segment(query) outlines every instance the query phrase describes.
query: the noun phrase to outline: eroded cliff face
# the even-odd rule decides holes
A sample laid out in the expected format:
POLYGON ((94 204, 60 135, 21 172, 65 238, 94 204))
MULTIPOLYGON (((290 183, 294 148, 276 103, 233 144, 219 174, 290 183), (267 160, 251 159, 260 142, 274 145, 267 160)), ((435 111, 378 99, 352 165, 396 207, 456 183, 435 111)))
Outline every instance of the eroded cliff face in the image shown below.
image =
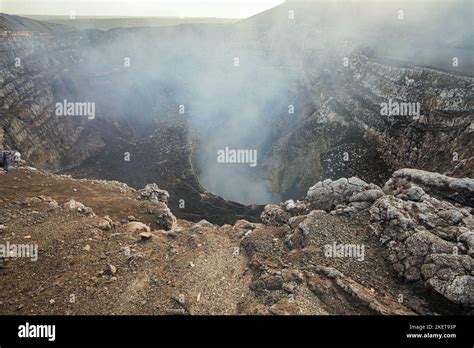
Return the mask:
POLYGON ((414 167, 442 173, 451 172, 457 166, 458 175, 472 176, 473 172, 467 163, 472 163, 474 152, 472 140, 473 125, 474 89, 474 81, 472 77, 462 76, 429 68, 413 67, 400 67, 372 61, 363 56, 358 56, 354 63, 350 75, 352 82, 348 81, 348 96, 356 97, 346 99, 346 104, 355 108, 354 120, 367 130, 368 136, 374 140, 379 151, 384 154, 384 161, 393 167, 414 167), (401 103, 420 103, 419 115, 389 116, 381 115, 381 103, 387 103, 389 99, 401 103))
POLYGON ((295 191, 300 195, 309 182, 326 178, 336 178, 348 173, 379 184, 388 178, 392 170, 402 167, 412 167, 459 176, 473 176, 472 166, 474 153, 473 140, 473 94, 474 78, 429 68, 402 66, 397 62, 386 62, 368 57, 359 51, 354 51, 346 68, 342 63, 344 56, 319 56, 326 68, 314 72, 308 67, 301 76, 301 87, 306 98, 303 115, 295 128, 287 131, 276 143, 266 163, 275 189, 290 198, 295 191), (401 108, 406 106, 413 112, 404 114, 396 114, 395 104, 401 108), (392 106, 393 115, 384 114, 383 105, 392 106))
POLYGON ((2 53, 0 60, 0 93, 1 99, 0 142, 3 146, 20 150, 24 158, 38 166, 53 171, 79 164, 96 152, 104 145, 100 135, 91 129, 84 118, 59 117, 55 115, 55 96, 59 91, 70 89, 73 85, 68 71, 82 62, 87 46, 87 39, 75 32, 47 31, 3 31, 0 40, 0 49, 2 53))

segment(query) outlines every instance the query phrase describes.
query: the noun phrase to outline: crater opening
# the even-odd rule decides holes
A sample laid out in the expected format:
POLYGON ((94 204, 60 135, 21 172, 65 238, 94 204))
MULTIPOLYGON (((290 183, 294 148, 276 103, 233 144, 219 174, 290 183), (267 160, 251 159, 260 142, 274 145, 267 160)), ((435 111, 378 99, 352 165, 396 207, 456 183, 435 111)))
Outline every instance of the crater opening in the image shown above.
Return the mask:
MULTIPOLYGON (((423 33, 407 42, 403 38, 420 23, 408 20, 402 29, 386 8, 373 8, 386 25, 381 33, 372 31, 378 24, 365 16, 354 18, 354 10, 362 13, 363 3, 354 7, 326 4, 322 13, 304 2, 295 1, 283 4, 265 13, 231 24, 193 24, 157 27, 122 28, 51 33, 51 41, 74 43, 52 53, 44 63, 54 72, 47 84, 52 88, 46 104, 82 103, 94 105, 94 114, 81 117, 56 117, 53 121, 62 134, 40 148, 25 144, 18 145, 27 158, 40 167, 81 177, 120 180, 138 189, 153 182, 171 194, 170 207, 177 216, 193 220, 207 219, 212 222, 225 223, 241 218, 256 221, 264 204, 304 198, 309 188, 320 180, 355 176, 367 182, 382 185, 396 169, 404 166, 443 171, 450 167, 450 160, 430 150, 418 151, 435 140, 436 136, 425 136, 424 117, 383 117, 380 106, 388 100, 417 99, 421 111, 443 125, 445 113, 430 113, 433 96, 419 95, 415 84, 420 68, 408 68, 405 62, 415 54, 407 48, 424 43, 423 53, 415 63, 434 65, 441 71, 448 68, 443 60, 423 60, 429 50, 437 50, 437 43, 424 40, 434 33, 423 33), (288 17, 289 11, 298 11, 298 21, 288 17), (432 164, 433 156, 439 160, 432 164)), ((444 139, 465 148, 469 139, 453 131, 444 139)), ((459 127, 465 127, 465 110, 451 103, 447 112, 459 112, 459 127)), ((424 78, 437 90, 439 82, 428 75, 424 78)), ((412 11, 423 16, 424 10, 415 6, 412 11)), ((440 13, 434 15, 423 19, 431 23, 440 13)), ((43 46, 32 47, 42 53, 43 46)))

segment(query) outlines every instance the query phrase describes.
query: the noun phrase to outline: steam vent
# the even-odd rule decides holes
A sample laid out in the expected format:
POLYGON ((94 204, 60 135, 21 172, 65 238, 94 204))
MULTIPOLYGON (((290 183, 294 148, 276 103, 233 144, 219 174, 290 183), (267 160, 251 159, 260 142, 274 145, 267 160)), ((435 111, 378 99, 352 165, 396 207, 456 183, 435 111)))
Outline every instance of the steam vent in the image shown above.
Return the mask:
POLYGON ((9 315, 319 315, 449 315, 466 317, 474 314, 474 38, 472 1, 283 1, 247 12, 241 0, 238 9, 230 1, 226 12, 193 12, 197 5, 186 5, 181 17, 161 3, 136 1, 137 12, 147 2, 150 14, 122 13, 108 16, 90 3, 71 9, 64 3, 43 1, 46 13, 14 5, 27 2, 6 0, 0 14, 0 316, 9 315))

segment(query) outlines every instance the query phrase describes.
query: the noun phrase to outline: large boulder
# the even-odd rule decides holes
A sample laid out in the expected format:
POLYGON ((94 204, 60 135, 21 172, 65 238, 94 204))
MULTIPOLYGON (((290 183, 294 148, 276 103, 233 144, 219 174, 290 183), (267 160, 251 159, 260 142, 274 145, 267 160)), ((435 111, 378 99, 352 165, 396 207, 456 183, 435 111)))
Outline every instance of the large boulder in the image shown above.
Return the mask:
POLYGON ((265 224, 275 226, 281 226, 287 224, 290 218, 291 218, 291 214, 279 205, 270 204, 265 206, 264 210, 261 215, 262 222, 265 224))
POLYGON ((141 209, 143 213, 153 215, 156 224, 156 228, 161 229, 168 231, 175 230, 177 226, 177 220, 176 218, 166 204, 162 202, 150 202, 146 201, 148 202, 144 202, 141 209))
POLYGON ((150 232, 150 227, 141 222, 135 221, 134 221, 126 224, 125 227, 126 231, 130 233, 141 232, 145 231, 146 232, 150 232))
POLYGON ((360 204, 353 204, 364 202, 372 203, 377 199, 384 195, 382 189, 376 185, 367 183, 364 181, 355 177, 350 178, 341 178, 335 181, 329 179, 319 182, 310 188, 305 199, 312 209, 316 209, 329 211, 340 205, 352 204, 355 206, 360 206, 360 204))
POLYGON ((170 210, 167 205, 170 196, 167 191, 159 189, 159 187, 154 183, 152 184, 147 184, 144 189, 138 190, 138 199, 143 201, 143 209, 144 213, 154 215, 157 228, 163 229, 168 231, 173 230, 177 227, 177 220, 170 210))
POLYGON ((308 208, 306 203, 301 201, 288 200, 277 205, 273 204, 266 205, 261 215, 261 219, 266 225, 281 226, 289 223, 290 218, 293 217, 303 215, 308 212, 308 208))
POLYGON ((168 203, 168 200, 170 196, 168 192, 165 190, 160 189, 155 183, 151 183, 153 184, 147 184, 144 189, 139 190, 138 192, 139 196, 138 198, 143 200, 147 200, 157 202, 162 202, 166 204, 168 203))
POLYGON ((71 211, 76 211, 80 213, 84 214, 88 216, 95 217, 95 213, 93 211, 90 207, 87 207, 83 204, 74 200, 75 199, 70 199, 69 201, 63 204, 63 208, 64 208, 71 211))
POLYGON ((0 151, 0 167, 1 167, 7 171, 9 171, 19 166, 22 160, 21 159, 21 154, 17 151, 0 151))

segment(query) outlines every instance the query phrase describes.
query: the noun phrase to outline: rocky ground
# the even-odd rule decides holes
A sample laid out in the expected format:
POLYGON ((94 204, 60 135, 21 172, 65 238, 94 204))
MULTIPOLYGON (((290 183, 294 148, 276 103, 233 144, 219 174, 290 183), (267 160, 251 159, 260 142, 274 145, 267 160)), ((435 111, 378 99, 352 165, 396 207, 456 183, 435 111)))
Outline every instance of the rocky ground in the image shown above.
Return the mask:
POLYGON ((152 184, 138 191, 118 182, 80 179, 50 174, 28 167, 22 167, 0 176, 0 244, 38 244, 38 260, 33 262, 30 258, 3 258, 1 262, 0 302, 1 314, 274 314, 398 314, 471 313, 474 305, 474 239, 472 211, 474 180, 450 178, 439 174, 407 169, 397 171, 383 188, 356 178, 322 181, 310 188, 305 199, 266 206, 259 224, 241 220, 232 225, 215 225, 203 220, 197 223, 176 219, 167 206, 169 195, 152 184), (356 248, 337 253, 337 244, 356 248), (332 245, 335 253, 327 254, 332 245))

